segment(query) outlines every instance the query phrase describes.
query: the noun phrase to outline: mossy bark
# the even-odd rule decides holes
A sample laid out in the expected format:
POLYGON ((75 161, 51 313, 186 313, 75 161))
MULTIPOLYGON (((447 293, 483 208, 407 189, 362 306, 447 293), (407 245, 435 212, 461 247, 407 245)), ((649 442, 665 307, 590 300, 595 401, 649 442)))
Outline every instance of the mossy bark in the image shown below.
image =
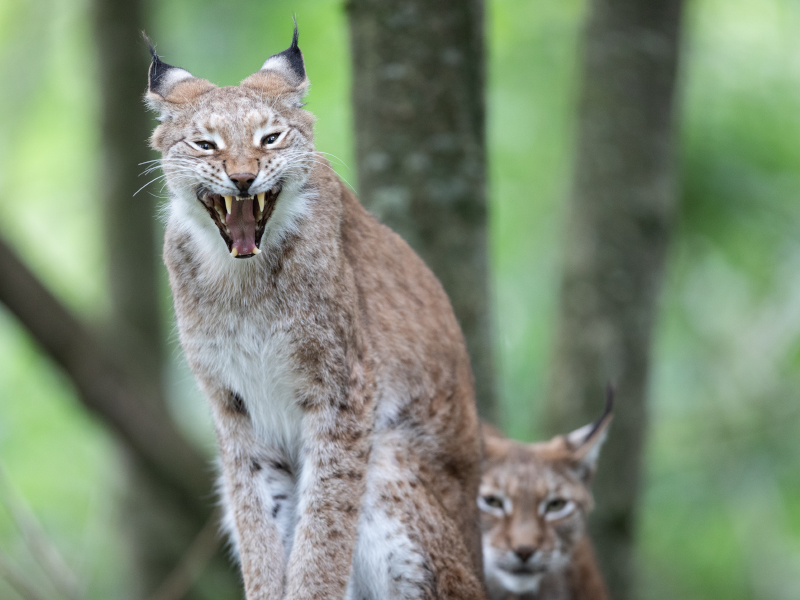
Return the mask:
POLYGON ((595 491, 597 506, 592 517, 592 530, 600 561, 614 600, 633 598, 633 554, 642 467, 642 452, 647 426, 646 404, 652 340, 667 251, 678 203, 675 160, 675 95, 682 0, 592 0, 584 44, 582 85, 573 187, 568 213, 560 303, 545 424, 550 433, 560 433, 594 420, 602 410, 604 388, 609 381, 617 386, 615 417, 603 451, 595 491))
POLYGON ((487 223, 484 133, 485 126, 483 0, 352 0, 346 5, 349 10, 353 72, 353 98, 358 166, 358 191, 361 201, 386 224, 403 236, 438 276, 449 296, 466 338, 476 380, 477 403, 484 419, 495 420, 495 400, 487 245, 487 223))
MULTIPOLYGON (((111 311, 106 338, 123 360, 135 365, 136 385, 149 391, 136 398, 150 422, 136 413, 120 426, 133 430, 134 444, 125 447, 129 489, 124 502, 124 524, 132 543, 134 562, 132 576, 136 594, 146 598, 173 572, 197 533, 204 527, 213 510, 210 467, 182 438, 170 418, 162 382, 164 331, 159 299, 160 238, 154 193, 162 186, 155 184, 133 196, 150 179, 139 176, 147 167, 141 163, 156 157, 148 150, 146 141, 154 125, 141 100, 146 87, 149 55, 140 34, 145 27, 145 3, 140 0, 95 0, 93 4, 94 32, 99 62, 101 146, 100 193, 104 214, 111 311), (149 447, 166 450, 154 461, 144 460, 136 433, 150 434, 149 447), (182 481, 164 476, 164 470, 178 472, 182 481), (187 498, 187 491, 198 496, 187 498)), ((241 588, 236 570, 220 550, 215 561, 198 566, 206 571, 202 586, 196 586, 182 597, 206 600, 239 596, 241 588)), ((99 413, 106 418, 118 411, 130 413, 130 406, 122 406, 119 395, 106 397, 99 413)))

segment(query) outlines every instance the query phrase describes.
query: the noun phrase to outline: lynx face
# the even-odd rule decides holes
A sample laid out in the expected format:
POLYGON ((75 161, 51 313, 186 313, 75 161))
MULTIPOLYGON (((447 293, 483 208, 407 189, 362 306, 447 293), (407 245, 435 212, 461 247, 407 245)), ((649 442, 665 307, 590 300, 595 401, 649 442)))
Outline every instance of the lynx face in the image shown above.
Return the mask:
POLYGON ((301 99, 309 87, 296 38, 289 49, 267 60, 260 71, 244 80, 240 86, 220 88, 183 70, 163 63, 154 53, 146 102, 159 113, 161 122, 151 138, 152 146, 163 153, 162 165, 171 197, 170 210, 180 216, 180 221, 204 237, 206 243, 224 249, 236 259, 257 255, 266 233, 285 230, 303 209, 302 199, 294 201, 307 179, 313 163, 313 116, 302 108, 301 99))
POLYGON ((611 417, 608 412, 598 422, 579 429, 566 436, 558 436, 547 442, 526 444, 507 439, 487 426, 483 428, 485 454, 478 500, 481 518, 485 575, 491 598, 503 597, 508 594, 535 593, 544 575, 561 572, 569 565, 576 545, 586 534, 587 515, 593 505, 590 486, 600 448, 611 417))

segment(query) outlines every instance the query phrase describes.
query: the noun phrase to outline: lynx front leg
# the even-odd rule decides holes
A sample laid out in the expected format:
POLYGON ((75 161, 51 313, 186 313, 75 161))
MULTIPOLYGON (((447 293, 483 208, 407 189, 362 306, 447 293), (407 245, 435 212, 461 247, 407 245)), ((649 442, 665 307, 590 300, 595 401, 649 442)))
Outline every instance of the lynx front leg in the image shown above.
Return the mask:
POLYGON ((361 501, 364 494, 371 428, 371 413, 364 402, 358 408, 348 405, 333 407, 312 407, 304 417, 304 451, 303 470, 300 481, 299 520, 289 563, 287 579, 287 600, 330 600, 343 598, 350 575, 361 501))
POLYGON ((251 421, 243 402, 235 393, 220 392, 211 396, 222 466, 226 501, 230 504, 226 508, 233 521, 247 600, 280 600, 283 596, 285 572, 285 550, 278 524, 274 516, 275 499, 270 497, 268 487, 264 485, 263 470, 266 461, 280 463, 280 457, 274 457, 256 441, 251 421))

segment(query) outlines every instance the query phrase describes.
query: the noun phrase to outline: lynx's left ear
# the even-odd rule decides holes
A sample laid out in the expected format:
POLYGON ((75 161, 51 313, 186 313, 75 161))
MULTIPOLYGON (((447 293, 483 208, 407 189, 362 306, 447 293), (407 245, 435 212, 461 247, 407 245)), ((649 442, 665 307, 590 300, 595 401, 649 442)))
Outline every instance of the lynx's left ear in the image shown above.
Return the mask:
POLYGON ((575 468, 580 478, 587 484, 591 481, 596 471, 600 450, 606 438, 609 426, 613 417, 612 413, 614 393, 614 388, 609 384, 606 393, 606 403, 604 412, 600 418, 594 422, 571 432, 566 437, 566 441, 571 450, 575 468))
POLYGON ((242 81, 241 85, 257 89, 272 97, 283 97, 291 104, 302 107, 302 99, 308 91, 309 83, 305 69, 303 56, 298 44, 298 33, 297 24, 295 19, 293 37, 289 48, 268 58, 259 71, 242 81))
POLYGON ((216 87, 206 80, 195 77, 184 69, 167 64, 160 59, 148 37, 143 32, 143 37, 152 56, 152 61, 148 73, 148 90, 145 96, 145 102, 150 108, 159 113, 159 120, 165 120, 187 103, 191 103, 198 96, 216 87))

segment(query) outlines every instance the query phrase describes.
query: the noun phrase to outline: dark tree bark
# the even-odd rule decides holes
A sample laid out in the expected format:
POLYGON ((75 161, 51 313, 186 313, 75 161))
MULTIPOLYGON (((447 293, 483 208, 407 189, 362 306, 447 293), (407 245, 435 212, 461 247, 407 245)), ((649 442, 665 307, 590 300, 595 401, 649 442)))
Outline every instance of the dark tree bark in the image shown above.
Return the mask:
POLYGON ((592 529, 602 567, 614 600, 636 597, 632 590, 632 556, 638 506, 643 443, 647 427, 646 400, 652 336, 668 243, 677 208, 673 104, 678 56, 681 0, 592 0, 586 35, 574 183, 567 226, 563 277, 550 392, 546 414, 550 432, 562 432, 594 420, 602 409, 603 389, 609 380, 617 386, 616 416, 604 449, 595 490, 597 502, 592 529))
POLYGON ((153 157, 145 144, 151 130, 151 121, 143 106, 143 91, 150 60, 140 36, 145 26, 143 2, 139 0, 94 0, 94 28, 100 77, 101 123, 101 138, 100 191, 104 209, 104 223, 113 319, 110 325, 114 339, 123 344, 125 353, 137 357, 143 370, 155 381, 161 381, 162 347, 161 317, 159 309, 155 201, 149 190, 133 195, 148 180, 139 176, 146 166, 140 164, 153 157))
MULTIPOLYGON (((136 32, 144 29, 144 7, 141 1, 94 0, 94 30, 100 78, 101 126, 100 194, 102 198, 111 305, 111 316, 106 333, 119 346, 124 356, 136 361, 158 393, 140 401, 157 403, 151 407, 165 414, 160 382, 162 378, 160 316, 157 303, 154 226, 155 202, 148 192, 133 196, 142 183, 138 175, 149 157, 146 144, 148 125, 146 112, 142 108, 142 74, 147 70, 147 58, 136 32)), ((127 537, 133 549, 135 579, 139 593, 146 592, 167 576, 171 563, 177 562, 173 544, 160 536, 162 532, 169 531, 167 536, 174 539, 176 535, 169 523, 172 519, 161 515, 167 510, 157 499, 159 486, 138 463, 128 460, 124 512, 130 517, 125 521, 127 537), (162 521, 161 531, 152 523, 162 521)))
POLYGON ((466 338, 476 380, 476 398, 483 418, 495 419, 495 401, 488 279, 484 138, 484 53, 482 0, 349 0, 349 9, 353 68, 353 95, 360 198, 369 209, 407 240, 440 279, 449 296, 466 338))
MULTIPOLYGON (((100 76, 101 119, 101 195, 103 200, 112 312, 108 333, 128 361, 136 363, 145 379, 157 392, 138 399, 140 405, 148 404, 155 418, 171 424, 162 387, 163 352, 162 317, 159 311, 156 202, 147 189, 133 196, 148 180, 139 176, 145 167, 142 163, 152 157, 145 144, 153 125, 142 102, 150 58, 140 36, 145 27, 144 2, 140 0, 94 0, 94 29, 100 76)), ((161 584, 178 563, 195 535, 205 525, 208 515, 188 512, 175 500, 173 483, 154 476, 153 471, 139 461, 131 459, 128 463, 129 485, 125 509, 128 528, 137 562, 137 583, 142 593, 148 593, 161 584)), ((208 483, 209 467, 203 464, 193 475, 208 483)), ((202 499, 209 505, 213 502, 206 486, 202 499)), ((229 569, 231 589, 235 589, 238 579, 229 569)), ((191 597, 209 597, 208 593, 198 592, 191 597)), ((179 439, 179 433, 169 424, 172 435, 179 439)))

